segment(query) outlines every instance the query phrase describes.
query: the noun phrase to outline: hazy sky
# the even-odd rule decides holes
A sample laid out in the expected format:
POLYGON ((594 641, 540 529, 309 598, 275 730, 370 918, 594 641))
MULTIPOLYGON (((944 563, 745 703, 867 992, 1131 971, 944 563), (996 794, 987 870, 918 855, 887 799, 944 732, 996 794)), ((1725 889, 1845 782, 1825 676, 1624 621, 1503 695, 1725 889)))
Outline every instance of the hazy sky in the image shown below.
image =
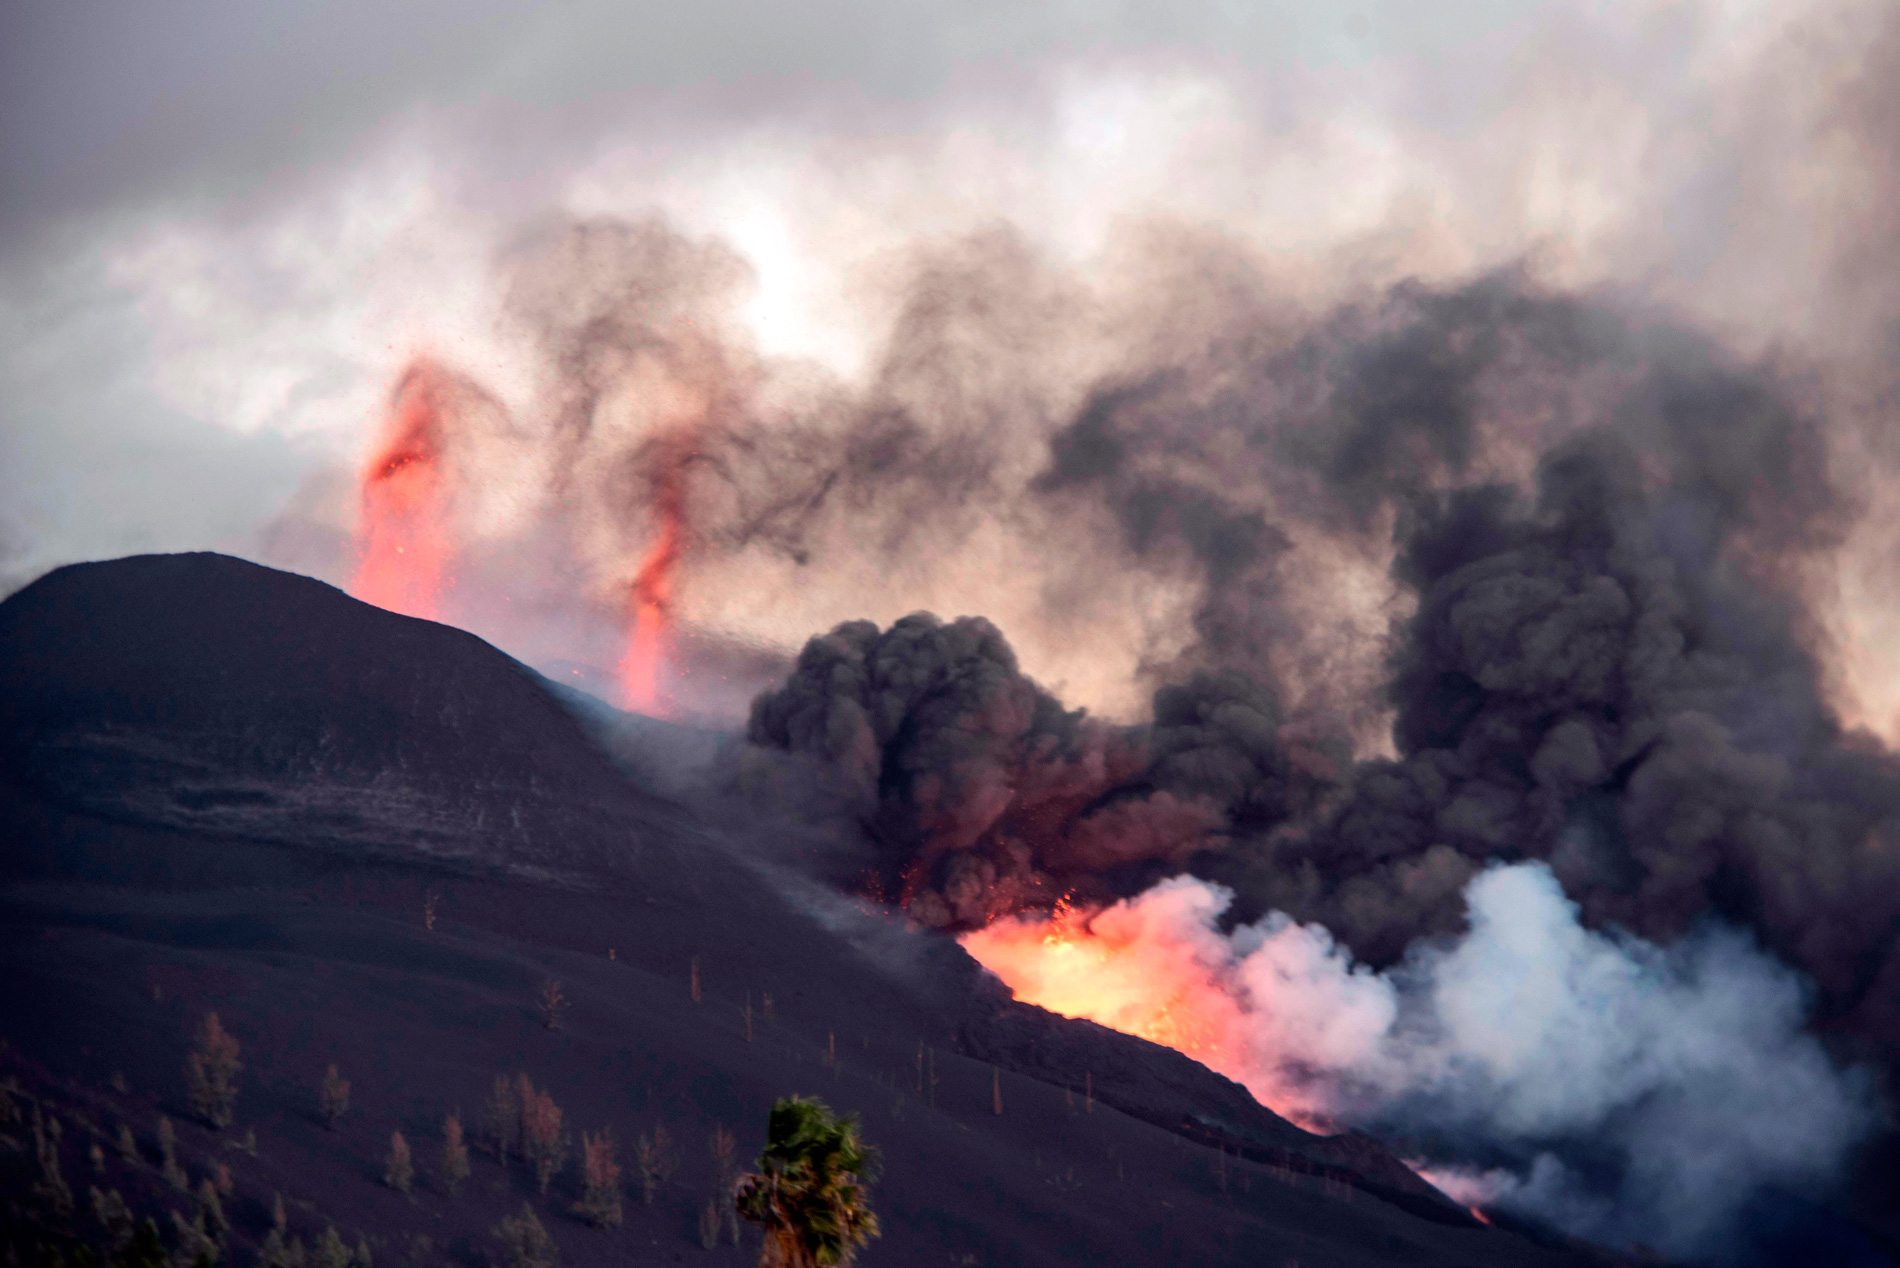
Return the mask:
POLYGON ((330 505, 404 356, 428 348, 524 394, 510 348, 494 336, 494 257, 526 226, 551 213, 635 216, 651 210, 735 245, 756 271, 745 313, 760 348, 856 371, 875 343, 879 309, 864 280, 907 241, 1009 221, 1041 248, 1086 270, 1131 220, 1168 218, 1231 232, 1323 291, 1343 258, 1372 275, 1453 273, 1531 253, 1557 279, 1628 285, 1697 310, 1744 342, 1833 338, 1841 218, 1870 200, 1844 106, 1885 6, 1839 3, 1234 3, 691 4, 499 3, 65 3, 25 0, 0 15, 0 582, 8 590, 59 562, 145 550, 212 547, 259 555, 260 534, 294 502, 330 505))

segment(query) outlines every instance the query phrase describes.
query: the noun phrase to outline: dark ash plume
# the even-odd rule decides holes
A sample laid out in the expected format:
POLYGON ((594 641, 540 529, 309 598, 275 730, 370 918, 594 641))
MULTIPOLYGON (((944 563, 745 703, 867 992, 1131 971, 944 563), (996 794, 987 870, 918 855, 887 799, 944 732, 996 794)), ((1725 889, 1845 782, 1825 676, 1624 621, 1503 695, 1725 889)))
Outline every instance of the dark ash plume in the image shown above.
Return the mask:
POLYGON ((1814 562, 1839 545, 1856 507, 1830 480, 1828 432, 1798 401, 1799 380, 1770 363, 1741 363, 1695 333, 1602 301, 1553 293, 1509 272, 1444 290, 1411 284, 1295 329, 1244 326, 1173 366, 1101 384, 1051 436, 1034 494, 1045 507, 1108 507, 1128 565, 1195 577, 1202 589, 1193 642, 1156 695, 1152 723, 1124 729, 1082 718, 1027 681, 988 624, 912 618, 885 634, 859 623, 812 643, 789 684, 754 707, 752 742, 834 765, 874 843, 876 885, 932 924, 966 925, 1067 894, 1121 894, 1180 866, 1236 888, 1243 920, 1275 908, 1325 924, 1371 964, 1391 964, 1418 938, 1462 928, 1464 888, 1486 863, 1547 860, 1589 920, 1669 941, 1711 915, 1746 926, 1820 985, 1826 1018, 1891 1057, 1900 1047, 1891 1007, 1900 916, 1900 764, 1871 738, 1846 730, 1830 704, 1809 592, 1814 562), (1397 608, 1373 704, 1387 708, 1394 755, 1351 762, 1344 737, 1358 682, 1328 676, 1325 597, 1299 559, 1336 550, 1386 559, 1397 608))
MULTIPOLYGON (((1786 368, 1733 358, 1708 338, 1606 300, 1553 294, 1512 272, 1441 290, 1413 284, 1294 329, 1240 326, 1191 358, 1098 384, 1057 430, 1028 492, 1042 511, 1116 533, 1100 555, 1198 589, 1191 643, 1157 675, 1150 722, 1116 727, 1071 711, 1021 673, 1000 634, 980 618, 848 624, 809 644, 786 686, 757 700, 748 737, 765 770, 786 762, 827 773, 868 842, 849 884, 899 902, 924 925, 968 929, 1013 911, 1128 896, 1184 871, 1235 891, 1227 920, 1321 923, 1362 962, 1403 975, 1472 934, 1468 898, 1500 864, 1527 864, 1579 907, 1584 924, 1646 963, 1709 948, 1710 978, 1777 1020, 1773 1034, 1839 1097, 1798 1168, 1725 1147, 1707 1170, 1746 1190, 1657 1212, 1644 1206, 1646 1168, 1669 1170, 1668 1122, 1720 1120, 1737 1098, 1699 1095, 1623 1126, 1620 1107, 1509 1148, 1485 1118, 1489 1096, 1446 1084, 1438 1104, 1386 1103, 1380 1126, 1527 1170, 1516 1191, 1523 1210, 1610 1239, 1667 1232, 1683 1247, 1727 1244, 1757 1188, 1827 1184, 1869 1123, 1869 1099, 1798 1031, 1808 1000, 1736 928, 1813 983, 1816 1023, 1839 1055, 1900 1064, 1900 760, 1841 721, 1830 696, 1816 577, 1861 510, 1833 478, 1832 433, 1786 368), (1343 671, 1318 558, 1381 559, 1395 604, 1373 680, 1343 671), (1388 722, 1388 756, 1352 754, 1369 717, 1388 722)), ((1717 1009, 1697 1050, 1752 1042, 1717 1009)), ((1644 978, 1629 1005, 1666 1018, 1669 992, 1644 978)), ((1671 1100, 1618 1086, 1606 1106, 1671 1100)), ((1654 1047, 1633 1028, 1618 1042, 1654 1047)))
POLYGON ((748 731, 751 744, 795 758, 801 778, 818 771, 873 844, 853 879, 877 895, 898 899, 923 925, 969 929, 1005 912, 1052 904, 1065 896, 1098 897, 1179 866, 1188 853, 1225 834, 1268 829, 1311 807, 1344 756, 1285 744, 1277 707, 1269 695, 1240 675, 1205 673, 1157 692, 1152 726, 1119 728, 1067 709, 1021 672, 1002 634, 980 617, 946 623, 918 613, 881 632, 870 622, 852 622, 808 643, 785 686, 756 700, 748 731))

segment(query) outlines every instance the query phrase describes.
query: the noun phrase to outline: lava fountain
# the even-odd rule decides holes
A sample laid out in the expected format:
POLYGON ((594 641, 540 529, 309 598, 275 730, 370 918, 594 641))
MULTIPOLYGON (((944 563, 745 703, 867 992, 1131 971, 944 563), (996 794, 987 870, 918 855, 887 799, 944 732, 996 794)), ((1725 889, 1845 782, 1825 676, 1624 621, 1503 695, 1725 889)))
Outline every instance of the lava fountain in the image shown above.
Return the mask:
POLYGON ((445 373, 431 361, 419 360, 409 365, 395 389, 379 442, 361 474, 357 536, 358 566, 349 588, 357 598, 385 609, 427 619, 436 619, 450 551, 443 466, 449 410, 445 373))
POLYGON ((659 442, 658 464, 653 484, 652 512, 656 531, 631 583, 629 594, 629 635, 618 670, 624 705, 647 715, 662 712, 660 677, 667 658, 673 617, 675 578, 683 543, 685 499, 685 467, 693 452, 691 433, 681 430, 664 437, 659 442))

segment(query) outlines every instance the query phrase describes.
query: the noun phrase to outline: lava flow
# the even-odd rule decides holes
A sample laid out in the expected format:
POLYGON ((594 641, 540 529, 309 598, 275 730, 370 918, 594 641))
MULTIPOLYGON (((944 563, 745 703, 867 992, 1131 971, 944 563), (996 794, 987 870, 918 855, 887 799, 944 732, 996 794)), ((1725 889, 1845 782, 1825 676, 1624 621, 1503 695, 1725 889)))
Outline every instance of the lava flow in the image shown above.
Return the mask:
POLYGON ((1049 918, 1005 917, 959 939, 967 951, 1009 987, 1016 998, 1069 1017, 1082 1018, 1179 1050, 1212 1069, 1246 1084, 1249 1073, 1242 1012, 1233 997, 1212 984, 1209 966, 1191 943, 1168 935, 1177 922, 1160 907, 1170 904, 1145 898, 1085 914, 1061 903, 1049 918))
POLYGON ((629 599, 630 626, 625 651, 618 667, 624 706, 646 714, 661 712, 660 679, 670 640, 675 577, 683 540, 685 464, 691 454, 690 438, 682 433, 663 440, 653 494, 655 535, 631 583, 629 599))
POLYGON ((1218 923, 1233 895, 1219 887, 1182 875, 1159 883, 1140 895, 1086 914, 1059 905, 1053 916, 1010 916, 962 937, 962 946, 1007 985, 1018 999, 1070 1017, 1083 1018, 1176 1049, 1244 1086, 1263 1105, 1310 1130, 1332 1130, 1339 1105, 1332 1073, 1365 1067, 1392 1023, 1395 1005, 1388 983, 1358 971, 1325 931, 1278 916, 1224 933, 1218 923))
POLYGON ((361 475, 358 533, 358 566, 349 588, 357 598, 385 609, 428 619, 436 619, 450 549, 442 468, 447 408, 442 371, 430 362, 418 361, 407 369, 394 392, 382 439, 361 475))

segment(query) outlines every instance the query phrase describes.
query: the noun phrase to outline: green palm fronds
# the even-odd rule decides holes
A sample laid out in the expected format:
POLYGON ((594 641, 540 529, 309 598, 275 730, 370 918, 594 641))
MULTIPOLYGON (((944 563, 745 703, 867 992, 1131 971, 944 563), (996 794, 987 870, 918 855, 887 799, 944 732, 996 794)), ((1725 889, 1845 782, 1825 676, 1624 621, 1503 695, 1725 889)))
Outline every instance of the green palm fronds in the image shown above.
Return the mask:
POLYGON ((759 1172, 740 1177, 733 1197, 739 1213, 765 1233, 760 1268, 846 1268, 864 1245, 880 1234, 877 1220, 869 1204, 867 1181, 874 1179, 877 1151, 861 1142, 857 1115, 836 1116, 822 1101, 796 1096, 780 1099, 769 1114, 766 1146, 758 1158, 759 1172))

